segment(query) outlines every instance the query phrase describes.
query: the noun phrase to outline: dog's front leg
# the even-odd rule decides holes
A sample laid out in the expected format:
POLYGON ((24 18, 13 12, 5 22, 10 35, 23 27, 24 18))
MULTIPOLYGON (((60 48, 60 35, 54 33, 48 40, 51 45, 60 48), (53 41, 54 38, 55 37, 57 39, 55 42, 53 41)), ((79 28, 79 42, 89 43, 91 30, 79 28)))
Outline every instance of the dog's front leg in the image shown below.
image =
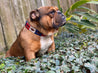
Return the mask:
POLYGON ((48 48, 48 52, 55 52, 55 43, 53 42, 51 46, 48 48))
POLYGON ((54 39, 54 35, 52 35, 51 38, 53 42, 49 48, 48 47, 48 52, 55 52, 55 46, 54 39))
POLYGON ((25 51, 25 53, 26 61, 30 61, 30 60, 35 58, 35 52, 31 50, 29 50, 25 51))

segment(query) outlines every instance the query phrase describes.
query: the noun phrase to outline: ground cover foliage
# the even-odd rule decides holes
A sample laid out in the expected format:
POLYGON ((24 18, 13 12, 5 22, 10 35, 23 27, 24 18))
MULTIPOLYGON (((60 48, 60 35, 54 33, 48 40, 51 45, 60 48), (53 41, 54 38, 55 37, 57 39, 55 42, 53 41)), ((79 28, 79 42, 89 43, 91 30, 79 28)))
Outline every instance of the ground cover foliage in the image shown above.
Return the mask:
POLYGON ((26 62, 24 59, 23 61, 23 57, 17 57, 19 58, 12 57, 8 58, 4 59, 6 58, 1 58, 0 61, 0 73, 97 73, 98 71, 98 31, 92 32, 94 31, 89 31, 88 33, 84 34, 80 34, 77 36, 71 33, 62 32, 60 35, 55 38, 56 49, 57 50, 53 53, 46 54, 42 56, 35 59, 33 59, 29 62, 26 62))

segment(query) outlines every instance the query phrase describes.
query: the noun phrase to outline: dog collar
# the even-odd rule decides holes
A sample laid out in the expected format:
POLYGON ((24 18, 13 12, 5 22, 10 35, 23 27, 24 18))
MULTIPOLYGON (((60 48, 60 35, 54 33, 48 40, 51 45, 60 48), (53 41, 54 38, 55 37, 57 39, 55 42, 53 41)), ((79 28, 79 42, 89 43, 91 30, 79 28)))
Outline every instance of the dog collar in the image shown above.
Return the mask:
POLYGON ((29 24, 28 21, 26 21, 25 26, 25 27, 33 33, 40 36, 46 36, 44 35, 36 29, 29 24))

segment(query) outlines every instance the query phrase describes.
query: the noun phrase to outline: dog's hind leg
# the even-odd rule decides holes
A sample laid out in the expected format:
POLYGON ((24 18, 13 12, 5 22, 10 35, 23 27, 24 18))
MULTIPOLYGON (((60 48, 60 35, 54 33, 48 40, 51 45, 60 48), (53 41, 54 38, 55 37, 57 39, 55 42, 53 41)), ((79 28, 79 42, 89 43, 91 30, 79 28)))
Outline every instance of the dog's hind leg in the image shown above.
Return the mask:
POLYGON ((11 56, 10 53, 10 51, 7 51, 5 57, 6 58, 11 56))

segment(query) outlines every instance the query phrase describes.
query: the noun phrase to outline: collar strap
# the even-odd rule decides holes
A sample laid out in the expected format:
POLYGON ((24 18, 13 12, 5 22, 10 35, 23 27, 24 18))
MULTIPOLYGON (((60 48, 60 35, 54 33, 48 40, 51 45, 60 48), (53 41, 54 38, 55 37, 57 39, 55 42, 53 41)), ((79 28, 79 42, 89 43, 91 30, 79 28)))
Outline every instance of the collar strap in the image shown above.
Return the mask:
POLYGON ((40 36, 46 36, 44 35, 36 29, 29 24, 28 21, 26 21, 25 26, 25 27, 33 33, 40 36))

